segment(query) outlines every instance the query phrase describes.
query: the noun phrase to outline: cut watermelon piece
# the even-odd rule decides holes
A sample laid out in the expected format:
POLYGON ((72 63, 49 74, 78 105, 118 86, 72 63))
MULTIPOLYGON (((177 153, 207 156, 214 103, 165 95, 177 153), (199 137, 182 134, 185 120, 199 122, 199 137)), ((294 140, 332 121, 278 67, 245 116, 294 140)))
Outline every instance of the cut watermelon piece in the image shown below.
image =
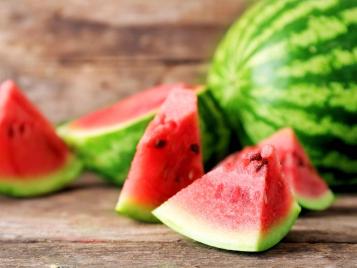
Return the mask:
POLYGON ((292 186, 293 191, 300 205, 305 208, 313 210, 323 210, 330 206, 334 200, 334 195, 324 180, 320 176, 317 171, 313 166, 309 158, 292 129, 288 128, 284 128, 261 142, 260 145, 270 144, 274 146, 277 150, 278 155, 282 165, 283 172, 292 186))
POLYGON ((138 145, 136 154, 132 163, 129 174, 121 193, 116 209, 119 213, 124 214, 139 220, 151 222, 158 221, 152 214, 151 211, 169 198, 181 189, 185 187, 203 175, 203 165, 201 151, 201 145, 199 133, 199 126, 197 106, 197 98, 194 92, 186 90, 178 89, 172 91, 158 113, 148 127, 138 145))
POLYGON ((201 86, 193 86, 180 83, 176 84, 162 85, 144 91, 122 100, 110 107, 105 108, 68 123, 59 128, 58 132, 62 137, 81 157, 88 168, 98 172, 103 175, 111 182, 117 185, 122 185, 128 174, 129 167, 135 153, 136 146, 150 121, 154 118, 155 114, 170 92, 175 89, 185 89, 193 91, 197 93, 200 116, 200 122, 204 162, 208 168, 225 156, 229 147, 230 133, 210 91, 207 90, 201 86))
POLYGON ((152 212, 153 214, 165 224, 174 230, 188 237, 205 244, 223 249, 243 251, 263 251, 275 245, 288 233, 295 221, 300 211, 300 207, 295 201, 287 181, 281 174, 281 168, 273 146, 266 146, 261 149, 257 149, 244 155, 240 160, 233 165, 220 166, 210 172, 179 192, 152 212))
MULTIPOLYGON (((323 210, 330 206, 334 200, 334 195, 324 180, 320 176, 315 168, 314 168, 309 159, 293 130, 288 127, 277 132, 260 143, 259 146, 270 144, 276 148, 279 159, 281 163, 283 172, 291 186, 298 203, 303 207, 312 210, 323 210)), ((239 152, 232 154, 222 161, 219 165, 228 166, 233 165, 238 161, 248 152, 255 150, 257 146, 250 146, 239 152)))
POLYGON ((44 194, 60 189, 76 178, 81 169, 81 165, 78 159, 70 153, 65 144, 59 139, 51 125, 20 91, 12 81, 5 81, 0 88, 0 193, 12 196, 23 197, 44 194))

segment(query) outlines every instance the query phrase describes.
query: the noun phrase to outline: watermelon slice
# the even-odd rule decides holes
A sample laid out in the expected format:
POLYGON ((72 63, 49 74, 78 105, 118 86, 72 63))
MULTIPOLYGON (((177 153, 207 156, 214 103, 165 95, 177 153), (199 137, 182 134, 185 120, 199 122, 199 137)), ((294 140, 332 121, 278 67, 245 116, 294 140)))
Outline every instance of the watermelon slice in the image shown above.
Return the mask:
MULTIPOLYGON (((295 134, 293 130, 289 128, 284 128, 274 134, 261 142, 259 146, 270 144, 275 147, 282 166, 282 170, 287 178, 291 186, 298 203, 303 207, 312 210, 323 210, 330 206, 334 200, 334 195, 324 180, 320 176, 312 164, 295 134)), ((231 165, 240 160, 247 152, 255 150, 254 146, 250 147, 247 147, 242 151, 233 154, 229 156, 218 165, 231 165)))
POLYGON ((203 175, 203 168, 199 130, 199 126, 197 106, 197 98, 194 92, 186 90, 178 89, 172 91, 154 119, 149 125, 138 145, 136 154, 132 163, 129 174, 121 193, 116 209, 119 213, 124 214, 139 220, 151 222, 158 221, 152 214, 151 211, 173 195, 178 191, 191 183, 196 179, 203 175))
POLYGON ((223 249, 243 251, 263 251, 277 244, 289 231, 294 223, 300 211, 299 205, 295 202, 288 183, 282 175, 280 165, 274 147, 268 145, 247 153, 238 161, 231 165, 220 166, 207 174, 179 192, 152 212, 155 216, 174 230, 188 237, 205 244, 223 249))
POLYGON ((274 134, 270 137, 262 141, 260 145, 270 144, 274 145, 277 150, 278 155, 281 162, 283 171, 292 186, 293 191, 300 205, 305 208, 313 210, 323 210, 330 206, 334 200, 334 196, 325 181, 320 176, 317 171, 313 166, 309 158, 292 129, 288 128, 284 128, 274 134))
POLYGON ((0 193, 12 196, 23 197, 44 194, 60 189, 76 178, 81 169, 81 163, 71 154, 66 146, 59 138, 50 124, 20 91, 12 81, 5 81, 0 88, 0 193))
POLYGON ((149 122, 153 119, 155 114, 170 92, 175 89, 185 89, 194 91, 198 97, 198 103, 199 107, 203 157, 207 168, 209 168, 227 154, 230 140, 230 132, 226 126, 224 119, 213 98, 212 93, 201 86, 192 86, 181 83, 158 86, 144 91, 120 101, 112 106, 100 110, 68 123, 60 127, 57 131, 60 135, 81 157, 88 168, 98 172, 111 182, 117 185, 122 185, 128 174, 129 167, 135 153, 136 146, 143 134, 149 122))

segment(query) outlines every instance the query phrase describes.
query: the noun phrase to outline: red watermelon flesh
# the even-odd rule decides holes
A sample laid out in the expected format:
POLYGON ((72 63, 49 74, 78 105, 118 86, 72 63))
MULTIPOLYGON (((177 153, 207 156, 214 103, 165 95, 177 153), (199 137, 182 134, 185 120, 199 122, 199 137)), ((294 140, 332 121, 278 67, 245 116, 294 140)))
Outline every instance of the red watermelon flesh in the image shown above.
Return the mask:
POLYGON ((121 193, 116 209, 119 213, 127 215, 139 220, 148 221, 157 221, 151 212, 156 207, 176 193, 176 192, 185 187, 203 175, 203 167, 201 151, 201 145, 199 133, 199 123, 197 105, 197 98, 194 92, 188 90, 176 89, 171 92, 168 97, 151 123, 150 123, 138 145, 128 176, 121 193))
MULTIPOLYGON (((289 182, 296 197, 300 205, 303 207, 314 210, 321 210, 330 206, 334 199, 332 193, 325 182, 320 176, 312 164, 295 134, 293 130, 288 127, 277 132, 261 142, 258 146, 263 146, 268 144, 272 145, 276 148, 279 159, 281 163, 283 172, 289 182)), ((244 148, 242 151, 235 153, 229 156, 219 164, 225 166, 234 165, 247 152, 254 150, 257 148, 253 146, 244 148)))
POLYGON ((325 181, 321 177, 316 169, 312 164, 308 156, 305 152, 293 130, 288 127, 277 132, 270 137, 264 140, 260 143, 260 147, 266 144, 271 144, 275 146, 285 175, 290 182, 300 205, 306 208, 316 210, 321 210, 330 206, 334 199, 333 195, 325 181))
POLYGON ((68 151, 66 146, 57 136, 54 130, 50 124, 40 113, 25 97, 12 81, 8 81, 3 83, 0 89, 0 160, 0 176, 25 180, 34 176, 38 176, 54 170, 62 166, 66 161, 68 155, 68 151))
POLYGON ((252 251, 261 251, 273 246, 281 240, 290 229, 300 210, 293 197, 288 184, 282 175, 280 164, 276 155, 275 150, 272 146, 265 146, 261 149, 258 148, 250 151, 241 156, 239 161, 232 165, 228 164, 218 167, 179 192, 159 207, 153 212, 162 222, 177 231, 195 240, 212 246, 231 250, 252 251))
POLYGON ((172 89, 184 89, 193 90, 197 89, 197 86, 195 87, 181 83, 175 84, 167 84, 148 89, 126 98, 111 106, 89 114, 71 123, 71 127, 83 129, 96 129, 102 127, 106 127, 119 124, 139 117, 140 116, 159 108, 160 106, 165 100, 172 89))

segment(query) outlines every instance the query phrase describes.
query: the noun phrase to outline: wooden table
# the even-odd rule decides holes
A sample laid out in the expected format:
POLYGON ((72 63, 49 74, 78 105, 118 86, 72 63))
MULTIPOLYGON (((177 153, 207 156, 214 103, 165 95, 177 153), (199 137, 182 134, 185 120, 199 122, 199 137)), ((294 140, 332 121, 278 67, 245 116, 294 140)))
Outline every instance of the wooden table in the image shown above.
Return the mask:
MULTIPOLYGON (((219 39, 227 27, 246 8, 242 0, 197 0, 193 1, 101 0, 42 1, 36 0, 0 0, 0 80, 11 78, 16 79, 28 95, 54 123, 80 115, 103 105, 113 103, 119 98, 157 83, 183 80, 189 82, 203 81, 208 61, 219 39)), ((237 253, 214 249, 189 240, 158 224, 141 224, 116 215, 113 210, 119 190, 102 182, 92 174, 86 174, 75 184, 66 190, 51 196, 26 200, 18 200, 0 197, 0 267, 47 267, 51 264, 58 264, 67 267, 284 267, 292 266, 299 267, 357 267, 357 195, 352 192, 339 195, 333 207, 324 212, 303 214, 287 237, 278 245, 265 253, 255 254, 237 253)))

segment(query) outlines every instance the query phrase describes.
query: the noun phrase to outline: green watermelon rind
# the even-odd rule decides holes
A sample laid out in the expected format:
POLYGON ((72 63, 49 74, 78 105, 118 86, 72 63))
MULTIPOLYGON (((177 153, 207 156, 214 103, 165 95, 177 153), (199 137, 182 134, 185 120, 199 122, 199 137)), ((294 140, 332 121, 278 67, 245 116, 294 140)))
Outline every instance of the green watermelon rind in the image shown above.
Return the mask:
POLYGON ((196 217, 179 207, 171 204, 169 200, 152 212, 160 221, 175 231, 187 237, 204 244, 218 248, 229 250, 251 252, 258 252, 267 250, 275 245, 289 232, 296 220, 301 210, 300 206, 293 200, 290 211, 286 217, 264 234, 258 231, 253 232, 245 231, 241 233, 237 233, 229 231, 220 230, 219 226, 209 226, 202 221, 198 221, 196 217))
POLYGON ((321 211, 326 209, 334 202, 335 198, 335 197, 331 190, 327 190, 323 195, 317 198, 314 198, 304 197, 300 195, 295 194, 295 197, 301 207, 311 210, 321 211))
POLYGON ((24 179, 15 177, 11 178, 7 177, 0 177, 0 193, 8 196, 17 197, 34 197, 39 195, 48 194, 56 191, 61 189, 65 186, 77 179, 82 169, 82 164, 80 160, 75 156, 73 154, 69 154, 65 163, 62 167, 48 174, 24 179))
POLYGON ((151 112, 143 116, 129 122, 105 129, 99 129, 95 131, 87 131, 77 130, 70 127, 70 124, 63 125, 58 128, 58 133, 65 141, 80 157, 87 168, 100 174, 111 183, 121 186, 127 176, 131 162, 135 154, 136 146, 149 122, 154 118, 154 112, 151 112))
MULTIPOLYGON (((136 147, 146 128, 149 123, 154 117, 157 110, 154 110, 142 116, 130 121, 106 128, 100 128, 93 130, 85 130, 77 129, 71 126, 71 122, 58 127, 57 132, 65 141, 80 157, 87 168, 100 174, 111 183, 121 186, 124 182, 127 176, 130 166, 132 160, 136 151, 136 147)), ((203 87, 198 93, 198 105, 200 113, 200 122, 204 161, 210 167, 226 155, 229 149, 230 137, 230 130, 226 127, 225 122, 219 110, 216 106, 210 91, 203 87)))
POLYGON ((124 215, 128 216, 133 219, 144 222, 151 223, 157 223, 160 221, 152 214, 152 210, 156 207, 146 206, 145 204, 139 203, 129 198, 125 198, 125 201, 123 198, 119 203, 119 199, 115 208, 116 212, 121 215, 124 215))

